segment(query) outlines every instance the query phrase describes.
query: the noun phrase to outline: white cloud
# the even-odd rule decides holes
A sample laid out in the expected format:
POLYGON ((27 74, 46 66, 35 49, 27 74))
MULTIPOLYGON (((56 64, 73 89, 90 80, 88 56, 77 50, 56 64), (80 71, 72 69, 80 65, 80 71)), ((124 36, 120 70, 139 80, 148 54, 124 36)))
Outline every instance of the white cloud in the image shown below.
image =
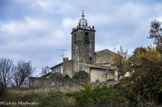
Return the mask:
POLYGON ((78 22, 78 19, 74 19, 67 18, 63 19, 63 20, 61 24, 61 25, 64 31, 65 30, 71 30, 73 26, 74 27, 77 26, 78 22))
POLYGON ((157 19, 157 20, 162 22, 162 16, 160 17, 155 18, 157 19))
POLYGON ((50 1, 48 0, 44 1, 40 0, 35 1, 39 4, 38 5, 44 9, 47 9, 52 6, 50 1))
POLYGON ((57 63, 61 62, 60 52, 57 51, 57 49, 67 49, 66 56, 71 56, 71 34, 72 28, 76 27, 80 18, 81 12, 83 10, 85 10, 85 17, 88 21, 90 26, 95 26, 96 32, 96 51, 102 50, 107 48, 113 51, 114 49, 119 50, 119 47, 122 45, 124 49, 127 49, 131 51, 135 48, 142 45, 145 46, 150 45, 151 41, 147 39, 148 34, 149 30, 150 22, 155 19, 162 20, 162 12, 161 14, 162 7, 162 3, 153 3, 145 1, 142 2, 138 1, 129 1, 125 0, 121 2, 116 0, 104 0, 100 1, 96 0, 92 1, 84 0, 86 1, 78 0, 73 0, 69 1, 63 0, 25 0, 15 0, 15 2, 6 2, 5 8, 0 5, 0 18, 0 56, 12 58, 15 60, 21 58, 27 60, 32 60, 33 64, 39 69, 46 65, 52 66, 57 63))
POLYGON ((42 28, 46 28, 48 24, 48 23, 42 20, 36 19, 34 19, 30 17, 26 17, 25 20, 17 21, 12 21, 1 25, 0 31, 4 33, 5 35, 5 33, 9 35, 7 36, 22 36, 28 34, 26 33, 31 33, 33 31, 39 31, 44 29, 42 28))

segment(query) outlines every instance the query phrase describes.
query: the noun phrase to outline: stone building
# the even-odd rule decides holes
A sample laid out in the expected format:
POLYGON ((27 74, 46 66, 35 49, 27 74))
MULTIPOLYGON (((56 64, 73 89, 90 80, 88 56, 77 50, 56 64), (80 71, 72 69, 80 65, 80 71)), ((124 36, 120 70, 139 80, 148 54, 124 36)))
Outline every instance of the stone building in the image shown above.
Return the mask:
POLYGON ((88 26, 88 22, 85 18, 84 11, 81 16, 83 17, 80 19, 77 27, 72 29, 71 36, 72 34, 72 41, 71 46, 72 44, 71 51, 72 59, 70 60, 67 59, 69 58, 64 58, 63 62, 52 67, 51 68, 52 72, 59 72, 63 74, 65 76, 66 74, 70 76, 71 78, 76 72, 80 71, 84 71, 90 74, 90 78, 91 82, 100 81, 102 82, 107 80, 110 79, 116 79, 116 75, 109 72, 109 73, 106 71, 110 71, 112 64, 113 64, 112 59, 112 58, 115 53, 107 49, 96 52, 95 51, 95 34, 96 30, 95 30, 94 26, 88 26))

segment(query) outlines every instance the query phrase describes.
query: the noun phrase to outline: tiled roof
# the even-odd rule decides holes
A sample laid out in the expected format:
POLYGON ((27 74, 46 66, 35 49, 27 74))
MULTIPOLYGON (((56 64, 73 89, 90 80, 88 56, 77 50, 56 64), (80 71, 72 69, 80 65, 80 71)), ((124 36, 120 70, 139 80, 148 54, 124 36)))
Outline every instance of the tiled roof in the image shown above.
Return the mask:
POLYGON ((67 60, 69 61, 62 62, 50 68, 51 69, 52 69, 63 64, 64 63, 65 63, 73 60, 67 60))
POLYGON ((51 74, 51 72, 48 73, 40 77, 45 77, 51 74))
POLYGON ((106 52, 110 52, 116 54, 116 53, 108 49, 103 49, 105 50, 97 51, 96 53, 106 52))
POLYGON ((79 64, 86 66, 87 66, 91 68, 102 69, 106 69, 106 67, 103 67, 94 65, 82 63, 79 64))

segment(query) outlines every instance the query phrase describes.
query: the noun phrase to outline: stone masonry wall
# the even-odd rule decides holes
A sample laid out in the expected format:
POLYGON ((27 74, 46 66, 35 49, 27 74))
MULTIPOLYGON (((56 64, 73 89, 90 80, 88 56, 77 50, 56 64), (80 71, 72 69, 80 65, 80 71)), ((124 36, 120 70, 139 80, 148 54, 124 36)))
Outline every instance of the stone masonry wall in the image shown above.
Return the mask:
POLYGON ((79 89, 83 88, 84 81, 80 80, 68 79, 58 79, 48 78, 44 78, 30 77, 29 80, 29 88, 34 89, 34 88, 39 89, 53 89, 68 90, 79 89))
POLYGON ((95 62, 95 30, 91 30, 79 28, 78 29, 77 28, 75 32, 74 30, 71 34, 72 34, 72 52, 73 68, 73 72, 77 72, 79 71, 78 67, 79 63, 94 64, 95 62), (85 38, 88 37, 88 43, 85 38))
POLYGON ((104 50, 96 52, 96 65, 103 66, 111 66, 112 63, 113 65, 113 60, 112 59, 114 54, 115 56, 115 53, 107 49, 105 50, 104 50))

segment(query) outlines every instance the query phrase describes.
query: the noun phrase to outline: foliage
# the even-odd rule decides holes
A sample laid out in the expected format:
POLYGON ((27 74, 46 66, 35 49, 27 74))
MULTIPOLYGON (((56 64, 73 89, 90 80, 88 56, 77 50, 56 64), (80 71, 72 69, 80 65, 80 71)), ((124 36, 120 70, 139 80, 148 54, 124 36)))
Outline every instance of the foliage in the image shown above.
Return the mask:
POLYGON ((94 107, 103 106, 110 106, 112 103, 119 106, 141 107, 152 106, 156 106, 162 104, 160 98, 162 98, 162 56, 158 50, 152 46, 145 47, 147 48, 142 47, 136 48, 133 55, 126 60, 127 70, 131 73, 130 77, 125 77, 120 80, 118 84, 108 87, 104 85, 100 85, 95 87, 93 87, 89 85, 85 85, 85 89, 80 91, 75 97, 76 102, 77 106, 83 106, 87 107, 90 106, 94 107))
MULTIPOLYGON (((0 98, 4 93, 5 88, 1 79, 1 76, 0 77, 0 98)), ((1 71, 0 74, 1 75, 1 71)))
POLYGON ((53 72, 55 73, 51 73, 50 78, 55 78, 59 79, 60 78, 64 78, 62 74, 58 72, 53 72))
POLYGON ((90 78, 88 73, 84 71, 80 71, 76 73, 75 73, 73 77, 71 78, 76 79, 80 79, 89 80, 89 78, 90 78))
POLYGON ((0 80, 0 99, 3 94, 4 96, 4 94, 6 90, 6 88, 0 80))
POLYGON ((80 107, 89 107, 108 106, 113 105, 118 106, 116 105, 120 106, 123 104, 119 104, 118 101, 120 98, 120 89, 119 91, 116 87, 116 89, 112 87, 108 87, 105 85, 98 84, 100 85, 93 87, 91 85, 87 85, 86 83, 85 88, 85 89, 80 91, 80 92, 77 93, 75 97, 76 105, 80 107))
POLYGON ((129 62, 127 61, 130 61, 126 59, 128 59, 127 50, 124 52, 122 48, 122 45, 120 48, 120 51, 116 52, 118 53, 114 55, 113 56, 112 60, 113 58, 113 64, 116 68, 116 69, 118 72, 118 80, 120 76, 121 75, 125 75, 123 74, 127 71, 127 67, 129 66, 127 66, 129 62))
POLYGON ((64 77, 64 79, 70 79, 69 75, 66 74, 64 77))
POLYGON ((132 74, 131 77, 121 79, 120 82, 119 87, 120 85, 121 90, 123 90, 123 96, 127 96, 126 97, 129 101, 131 105, 138 104, 140 104, 137 106, 146 106, 147 103, 151 103, 151 105, 156 104, 156 105, 160 103, 160 97, 162 97, 162 67, 161 69, 162 63, 162 56, 159 51, 155 48, 151 46, 149 46, 146 48, 141 47, 136 49, 135 50, 134 55, 130 58, 132 58, 132 66, 130 66, 132 70, 132 74))
POLYGON ((38 99, 39 105, 37 106, 42 107, 75 107, 75 103, 72 96, 67 96, 69 95, 62 92, 50 92, 48 93, 43 96, 42 96, 38 99))
POLYGON ((150 35, 151 36, 147 37, 151 39, 154 38, 154 42, 156 45, 158 50, 162 53, 162 25, 161 27, 162 22, 160 22, 156 20, 152 21, 151 24, 150 35))

